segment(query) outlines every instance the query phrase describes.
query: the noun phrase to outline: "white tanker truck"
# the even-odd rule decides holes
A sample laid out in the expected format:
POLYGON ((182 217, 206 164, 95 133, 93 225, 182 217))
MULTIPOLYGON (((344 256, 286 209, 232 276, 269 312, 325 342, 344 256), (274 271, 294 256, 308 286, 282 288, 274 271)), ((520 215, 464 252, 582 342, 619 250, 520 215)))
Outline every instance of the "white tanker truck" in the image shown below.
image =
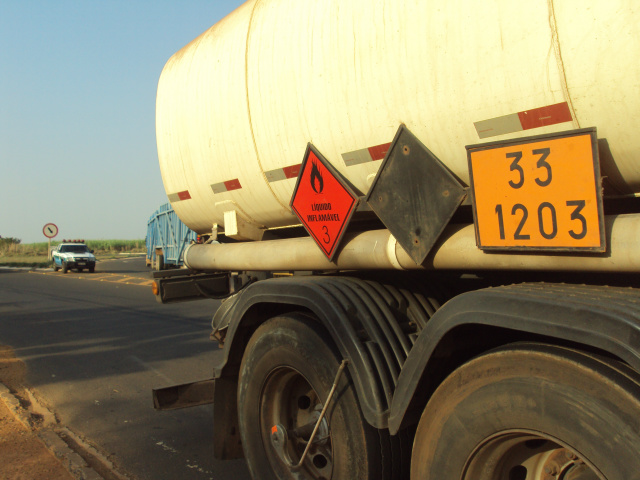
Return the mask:
POLYGON ((174 55, 163 69, 157 92, 157 141, 161 172, 169 200, 182 221, 209 241, 189 247, 184 256, 187 269, 154 273, 156 296, 161 303, 201 298, 225 299, 213 317, 213 336, 224 348, 224 360, 213 368, 213 379, 155 390, 153 399, 160 410, 214 402, 214 455, 219 458, 245 457, 254 479, 305 479, 628 480, 640 478, 640 207, 640 8, 630 1, 393 0, 250 0, 174 55))

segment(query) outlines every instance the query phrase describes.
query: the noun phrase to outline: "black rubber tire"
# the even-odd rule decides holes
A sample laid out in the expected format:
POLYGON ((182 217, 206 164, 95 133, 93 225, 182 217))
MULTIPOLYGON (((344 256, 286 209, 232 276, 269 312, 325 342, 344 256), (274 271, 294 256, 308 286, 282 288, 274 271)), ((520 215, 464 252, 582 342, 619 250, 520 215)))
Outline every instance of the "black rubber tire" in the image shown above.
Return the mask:
POLYGON ((53 263, 53 268, 54 272, 56 272, 60 270, 60 266, 59 268, 55 263, 55 260, 53 263))
POLYGON ((68 271, 68 267, 66 263, 67 262, 62 262, 62 273, 66 274, 68 271))
MULTIPOLYGON (((503 349, 474 359, 453 372, 436 391, 426 407, 417 429, 412 456, 411 479, 446 479, 491 478, 497 480, 508 478, 535 480, 547 478, 544 472, 535 473, 523 466, 509 467, 498 466, 507 454, 496 450, 492 462, 484 461, 483 470, 492 469, 490 474, 470 474, 481 454, 501 439, 531 433, 533 437, 550 439, 559 452, 572 452, 591 469, 589 477, 576 475, 575 471, 586 466, 573 465, 574 476, 567 474, 566 478, 602 478, 608 480, 640 480, 640 388, 636 374, 622 365, 573 350, 550 346, 527 344, 503 349), (511 468, 505 473, 492 473, 500 469, 511 468)), ((523 442, 523 446, 530 448, 534 443, 523 442)))
POLYGON ((95 267, 89 267, 89 273, 94 273, 95 271, 95 267))
MULTIPOLYGON (((340 357, 329 336, 317 322, 302 314, 290 314, 286 316, 272 318, 259 327, 248 342, 241 365, 238 392, 238 415, 244 453, 251 473, 254 479, 326 478, 304 470, 299 477, 293 476, 270 442, 270 427, 261 413, 270 400, 263 392, 270 379, 279 372, 291 370, 296 375, 300 373, 323 401, 327 398, 340 364, 340 357)), ((328 425, 331 438, 330 442, 332 471, 330 479, 381 479, 392 475, 391 441, 387 431, 380 431, 370 426, 362 416, 352 383, 345 369, 327 412, 328 425), (383 453, 383 444, 388 447, 383 453)), ((392 478, 401 478, 400 474, 392 478)))

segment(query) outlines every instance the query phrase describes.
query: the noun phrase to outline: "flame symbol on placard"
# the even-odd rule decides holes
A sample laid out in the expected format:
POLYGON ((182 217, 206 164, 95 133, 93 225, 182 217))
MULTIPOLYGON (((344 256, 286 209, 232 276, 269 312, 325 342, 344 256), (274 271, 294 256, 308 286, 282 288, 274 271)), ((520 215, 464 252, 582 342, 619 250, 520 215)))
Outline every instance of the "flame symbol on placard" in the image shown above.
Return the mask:
POLYGON ((313 162, 310 177, 311 186, 314 191, 318 194, 322 193, 323 189, 323 179, 316 162, 313 162))

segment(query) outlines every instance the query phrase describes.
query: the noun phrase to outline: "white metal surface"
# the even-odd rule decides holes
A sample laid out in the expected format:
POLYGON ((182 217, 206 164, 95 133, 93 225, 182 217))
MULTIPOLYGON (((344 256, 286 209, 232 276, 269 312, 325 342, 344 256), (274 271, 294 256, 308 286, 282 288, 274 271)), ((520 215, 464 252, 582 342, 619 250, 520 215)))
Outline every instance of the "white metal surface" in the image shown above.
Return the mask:
POLYGON ((633 1, 559 0, 517 2, 510 0, 455 0, 444 2, 417 0, 251 0, 174 55, 166 64, 159 83, 157 99, 157 140, 161 170, 166 190, 178 215, 192 229, 200 233, 210 232, 213 223, 224 224, 224 212, 232 211, 256 227, 274 227, 298 223, 288 206, 296 178, 274 180, 271 172, 300 163, 309 141, 364 194, 381 162, 373 161, 347 166, 342 154, 390 142, 402 122, 463 181, 468 182, 465 145, 481 142, 473 123, 567 101, 574 121, 493 137, 489 141, 594 126, 611 155, 603 155, 603 169, 620 193, 640 193, 640 142, 638 113, 640 109, 640 35, 640 10, 633 1), (238 182, 242 187, 225 191, 228 181, 238 182), (189 199, 178 200, 177 192, 188 192, 189 199))

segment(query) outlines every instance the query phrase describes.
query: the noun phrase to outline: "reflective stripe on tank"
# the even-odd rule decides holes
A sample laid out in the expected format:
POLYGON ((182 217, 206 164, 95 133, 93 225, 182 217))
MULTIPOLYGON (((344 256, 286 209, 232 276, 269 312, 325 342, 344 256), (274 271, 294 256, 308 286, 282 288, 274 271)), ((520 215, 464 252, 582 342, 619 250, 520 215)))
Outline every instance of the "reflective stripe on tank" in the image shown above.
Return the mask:
POLYGON ((188 190, 184 190, 186 191, 176 192, 177 193, 168 194, 168 198, 170 202, 174 203, 179 201, 191 199, 191 196, 188 190))
POLYGON ((274 182, 287 179, 293 178, 297 178, 302 164, 297 164, 286 167, 276 169, 265 172, 264 173, 266 177, 269 182, 274 182))
POLYGON ((229 191, 237 190, 242 188, 239 179, 235 179, 226 181, 215 184, 210 185, 212 190, 214 194, 217 194, 229 191))
POLYGON ((473 122, 480 139, 495 136, 557 124, 573 121, 567 101, 556 104, 503 116, 481 121, 473 122))
MULTIPOLYGON (((342 154, 342 157, 345 162, 346 166, 350 166, 362 163, 378 160, 382 160, 390 147, 391 143, 388 143, 380 145, 362 149, 342 154)), ((279 168, 264 172, 265 177, 270 183, 293 178, 297 178, 300 172, 301 164, 297 164, 286 167, 279 168)))
POLYGON ((351 166, 359 164, 383 159, 390 147, 391 143, 387 143, 379 145, 344 153, 341 155, 346 166, 351 166))
MULTIPOLYGON (((342 156, 346 166, 350 166, 383 159, 390 147, 391 143, 383 144, 350 152, 343 153, 342 156)), ((301 168, 301 164, 297 164, 286 167, 276 169, 264 172, 265 176, 269 182, 274 182, 298 177, 301 168)))

